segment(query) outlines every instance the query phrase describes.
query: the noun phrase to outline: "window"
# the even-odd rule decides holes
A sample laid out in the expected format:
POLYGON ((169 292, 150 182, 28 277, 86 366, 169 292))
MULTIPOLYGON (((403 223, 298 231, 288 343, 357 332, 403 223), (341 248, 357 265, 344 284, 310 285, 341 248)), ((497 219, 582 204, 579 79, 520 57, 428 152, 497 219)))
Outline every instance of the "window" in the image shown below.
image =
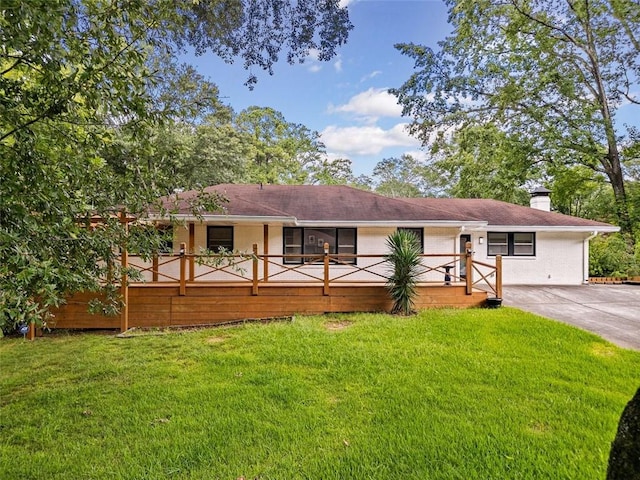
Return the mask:
POLYGON ((424 253, 424 229, 422 228, 399 227, 398 230, 402 230, 414 233, 419 243, 420 249, 420 251, 424 253))
POLYGON ((522 255, 531 256, 535 255, 534 234, 532 233, 513 233, 513 255, 522 255))
POLYGON ((508 241, 509 233, 491 233, 491 231, 488 235, 488 255, 492 256, 499 255, 509 255, 508 241))
POLYGON ((507 256, 535 256, 535 233, 529 232, 516 233, 498 232, 487 232, 488 254, 490 256, 500 255, 507 256))
MULTIPOLYGON (((324 244, 329 243, 329 253, 348 254, 356 254, 356 228, 317 228, 285 227, 283 232, 284 240, 284 246, 283 250, 286 255, 295 255, 300 254, 300 257, 289 257, 284 259, 284 263, 289 264, 299 264, 305 261, 311 261, 311 259, 305 259, 304 255, 320 255, 324 253, 324 244)), ((356 264, 356 257, 340 259, 340 261, 345 263, 356 264)))
MULTIPOLYGON (((284 228, 284 255, 303 254, 302 241, 303 228, 284 228)), ((290 257, 284 259, 284 263, 288 263, 297 264, 302 263, 302 257, 290 257)))
POLYGON ((217 252, 221 249, 228 251, 233 251, 234 247, 233 238, 233 227, 229 226, 209 226, 207 229, 207 249, 213 252, 217 252))

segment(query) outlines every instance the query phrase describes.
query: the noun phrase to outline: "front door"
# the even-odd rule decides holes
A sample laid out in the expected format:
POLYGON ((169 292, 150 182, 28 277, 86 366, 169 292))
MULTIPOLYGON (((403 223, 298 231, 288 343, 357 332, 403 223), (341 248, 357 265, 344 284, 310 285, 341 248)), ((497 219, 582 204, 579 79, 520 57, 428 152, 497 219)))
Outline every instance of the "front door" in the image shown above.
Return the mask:
MULTIPOLYGON (((459 251, 461 254, 466 253, 466 243, 471 241, 471 234, 461 234, 460 237, 459 251)), ((460 261, 460 278, 466 278, 466 258, 461 256, 460 261)))

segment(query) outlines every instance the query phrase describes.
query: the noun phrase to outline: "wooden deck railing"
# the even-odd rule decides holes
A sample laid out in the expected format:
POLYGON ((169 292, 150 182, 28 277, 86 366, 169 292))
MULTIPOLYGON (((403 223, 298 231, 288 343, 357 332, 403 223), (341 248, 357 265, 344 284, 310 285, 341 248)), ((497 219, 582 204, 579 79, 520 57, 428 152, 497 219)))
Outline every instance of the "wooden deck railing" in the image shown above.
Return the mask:
MULTIPOLYGON (((254 295, 258 295, 261 286, 273 284, 322 284, 325 296, 330 294, 330 285, 345 284, 383 284, 388 282, 390 267, 384 254, 335 254, 331 253, 311 255, 297 254, 259 254, 255 244, 252 253, 238 253, 218 255, 188 254, 183 244, 179 254, 169 254, 153 258, 152 262, 144 262, 139 257, 128 255, 127 268, 137 270, 145 283, 152 282, 179 284, 181 295, 186 295, 186 285, 198 283, 250 284, 254 295), (297 260, 301 263, 287 263, 297 260)), ((468 296, 475 288, 485 290, 498 298, 502 297, 501 257, 497 255, 495 266, 475 260, 469 246, 464 254, 422 254, 419 272, 419 283, 440 285, 465 284, 468 296)))
MULTIPOLYGON (((329 246, 325 243, 324 254, 316 255, 293 254, 285 255, 259 254, 255 243, 251 254, 241 253, 218 255, 200 255, 187 253, 186 246, 183 242, 179 254, 171 254, 155 257, 149 263, 123 250, 120 258, 123 275, 121 281, 122 296, 124 305, 121 311, 121 331, 129 329, 128 289, 130 284, 142 285, 146 283, 179 285, 179 296, 187 296, 187 285, 222 285, 250 283, 253 297, 259 295, 260 288, 273 284, 282 285, 301 283, 323 285, 323 296, 330 296, 330 285, 344 285, 383 284, 387 282, 391 267, 387 263, 386 256, 381 254, 329 254, 329 246), (126 274, 132 269, 137 270, 144 282, 131 282, 126 274), (297 264, 287 263, 288 259, 302 262, 297 264)), ((495 265, 474 260, 471 244, 467 242, 464 254, 421 254, 421 267, 419 273, 419 283, 438 285, 465 285, 467 295, 473 295, 474 288, 492 294, 497 298, 502 298, 502 266, 501 257, 497 255, 495 265)))

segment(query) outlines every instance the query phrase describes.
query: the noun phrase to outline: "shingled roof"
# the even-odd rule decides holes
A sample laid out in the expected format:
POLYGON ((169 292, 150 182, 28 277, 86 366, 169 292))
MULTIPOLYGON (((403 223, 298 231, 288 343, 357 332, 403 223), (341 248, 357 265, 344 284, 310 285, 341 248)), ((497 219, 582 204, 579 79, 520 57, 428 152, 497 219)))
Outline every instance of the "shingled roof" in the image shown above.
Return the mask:
POLYGON ((489 226, 572 227, 583 227, 595 229, 602 228, 611 229, 612 225, 605 223, 562 214, 554 212, 549 212, 532 208, 491 199, 430 198, 413 198, 404 200, 413 205, 434 208, 438 207, 450 211, 454 211, 468 218, 474 218, 481 219, 487 222, 489 226))
MULTIPOLYGON (((223 184, 205 188, 204 192, 221 194, 229 201, 224 204, 224 211, 210 212, 201 212, 204 216, 219 215, 230 217, 280 217, 306 223, 318 222, 387 223, 391 225, 401 222, 418 224, 435 222, 460 224, 465 223, 478 223, 477 219, 454 212, 446 212, 437 206, 413 205, 402 200, 386 197, 367 191, 346 186, 330 185, 249 185, 223 184)), ((189 191, 178 194, 178 213, 187 215, 189 211, 189 200, 199 193, 195 191, 189 191)), ((165 202, 165 206, 171 205, 172 200, 168 198, 165 202)))
MULTIPOLYGON (((614 231, 618 228, 608 224, 489 199, 415 198, 391 198, 367 191, 346 186, 282 185, 249 185, 223 184, 206 188, 204 192, 220 194, 228 200, 221 211, 201 212, 205 218, 218 217, 233 219, 267 217, 273 221, 279 220, 284 223, 311 224, 315 223, 354 224, 376 224, 385 223, 390 225, 413 224, 488 226, 506 226, 527 227, 585 229, 614 231)), ((178 194, 176 203, 173 197, 164 198, 165 206, 177 206, 178 214, 190 216, 190 202, 199 192, 194 190, 178 194)))

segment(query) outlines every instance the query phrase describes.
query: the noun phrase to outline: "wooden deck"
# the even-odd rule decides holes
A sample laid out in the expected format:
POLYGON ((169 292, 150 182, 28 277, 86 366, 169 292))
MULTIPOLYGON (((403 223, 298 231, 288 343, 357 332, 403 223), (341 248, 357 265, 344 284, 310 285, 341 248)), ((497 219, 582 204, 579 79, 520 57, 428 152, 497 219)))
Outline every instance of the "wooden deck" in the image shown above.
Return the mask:
MULTIPOLYGON (((253 295, 251 286, 215 286, 200 284, 186 285, 186 295, 180 295, 178 285, 141 284, 129 286, 128 327, 160 327, 210 325, 240 320, 290 316, 297 314, 319 314, 333 312, 374 312, 391 311, 391 302, 384 286, 346 285, 330 287, 329 295, 324 295, 323 286, 299 285, 270 285, 261 287, 258 295, 253 295)), ((77 294, 70 298, 67 304, 53 311, 54 317, 53 328, 121 329, 121 316, 111 317, 88 314, 88 301, 97 296, 90 294, 77 294)), ((425 285, 418 287, 417 308, 454 307, 462 308, 480 306, 486 301, 487 293, 478 289, 468 296, 465 285, 438 286, 425 285)))
MULTIPOLYGON (((239 255, 224 266, 207 264, 207 260, 190 254, 170 255, 146 263, 124 254, 121 267, 138 269, 144 280, 132 284, 123 276, 121 291, 125 306, 119 316, 111 317, 87 313, 89 302, 100 294, 78 293, 70 297, 65 305, 51 311, 53 318, 49 326, 54 328, 117 329, 124 331, 132 327, 165 327, 211 325, 249 319, 261 319, 290 316, 298 314, 316 314, 340 312, 389 312, 392 306, 381 268, 385 258, 380 255, 358 255, 358 265, 347 262, 342 255, 325 255, 299 265, 288 265, 283 262, 285 255, 258 255, 255 246, 253 256, 239 255)), ((484 305, 489 297, 501 297, 501 261, 498 256, 495 266, 477 262, 468 254, 423 255, 422 280, 417 289, 416 309, 444 307, 464 308, 484 305), (455 271, 463 266, 468 274, 463 276, 455 271)))

